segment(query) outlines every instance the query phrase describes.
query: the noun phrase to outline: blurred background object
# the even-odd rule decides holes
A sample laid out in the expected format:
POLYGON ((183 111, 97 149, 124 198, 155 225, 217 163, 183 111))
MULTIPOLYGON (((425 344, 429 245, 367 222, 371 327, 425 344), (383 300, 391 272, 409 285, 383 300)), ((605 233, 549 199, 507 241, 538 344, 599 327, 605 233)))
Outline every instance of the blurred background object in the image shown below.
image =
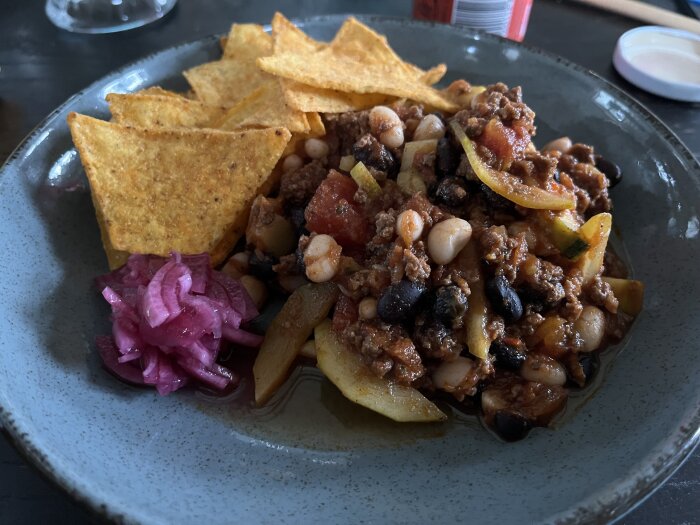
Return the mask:
POLYGON ((85 33, 111 33, 136 28, 160 19, 168 13, 176 4, 177 0, 46 0, 46 13, 51 22, 61 28, 72 32, 85 33))
POLYGON ((533 0, 413 0, 413 18, 427 20, 463 26, 492 33, 518 41, 522 41, 526 32, 533 0))

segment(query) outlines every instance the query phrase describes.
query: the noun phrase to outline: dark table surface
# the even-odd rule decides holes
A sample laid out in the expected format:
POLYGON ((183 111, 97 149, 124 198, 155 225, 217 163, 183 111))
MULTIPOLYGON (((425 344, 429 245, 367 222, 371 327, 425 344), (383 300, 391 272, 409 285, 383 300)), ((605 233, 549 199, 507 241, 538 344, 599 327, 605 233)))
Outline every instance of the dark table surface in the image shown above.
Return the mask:
MULTIPOLYGON (((53 27, 44 16, 44 1, 0 0, 0 164, 4 161, 25 135, 53 109, 74 93, 111 71, 142 56, 171 45, 216 33, 225 33, 231 22, 268 22, 276 9, 291 17, 330 13, 370 13, 410 17, 411 4, 408 0, 375 1, 329 0, 219 0, 182 0, 165 19, 146 27, 119 34, 96 36, 74 35, 53 27)), ((696 156, 700 158, 700 105, 675 102, 647 94, 624 81, 613 69, 611 58, 616 40, 623 32, 640 24, 633 20, 570 2, 535 0, 525 42, 561 55, 594 71, 626 90, 648 107, 676 132, 696 156)), ((0 524, 55 523, 88 524, 94 520, 60 490, 44 479, 23 459, 6 439, 0 438, 0 524)), ((700 452, 696 451, 680 469, 656 492, 620 522, 626 524, 700 524, 700 452)), ((675 10, 673 0, 652 0, 655 5, 675 10)))

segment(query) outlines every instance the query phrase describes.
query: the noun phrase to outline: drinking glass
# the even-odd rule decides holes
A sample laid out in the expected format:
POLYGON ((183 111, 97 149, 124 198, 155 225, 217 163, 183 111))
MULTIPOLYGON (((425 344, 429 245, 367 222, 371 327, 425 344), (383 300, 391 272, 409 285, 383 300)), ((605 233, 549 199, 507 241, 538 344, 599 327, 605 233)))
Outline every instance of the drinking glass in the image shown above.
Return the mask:
POLYGON ((85 33, 106 33, 122 31, 142 26, 161 18, 173 8, 178 0, 47 0, 45 9, 48 17, 56 26, 72 32, 85 33))

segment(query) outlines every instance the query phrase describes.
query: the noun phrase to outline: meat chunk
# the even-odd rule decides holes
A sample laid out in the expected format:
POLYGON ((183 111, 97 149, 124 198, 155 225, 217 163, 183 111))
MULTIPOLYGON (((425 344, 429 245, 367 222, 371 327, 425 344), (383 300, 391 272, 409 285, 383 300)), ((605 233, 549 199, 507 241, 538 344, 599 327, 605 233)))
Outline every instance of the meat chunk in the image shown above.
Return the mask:
POLYGON ((485 92, 478 96, 477 101, 473 104, 473 108, 466 109, 457 113, 455 117, 465 130, 469 138, 475 138, 481 135, 485 127, 491 119, 495 118, 511 128, 516 121, 529 135, 534 135, 535 130, 534 123, 535 114, 522 100, 522 90, 520 86, 509 89, 503 82, 487 86, 485 92))
POLYGON ((280 189, 280 195, 284 200, 286 205, 290 205, 294 207, 301 207, 306 205, 310 200, 318 187, 327 175, 328 171, 319 160, 315 160, 295 170, 283 174, 281 178, 280 189))
POLYGON ((615 314, 617 312, 619 301, 615 296, 611 286, 598 275, 592 281, 588 286, 586 291, 588 297, 593 304, 601 306, 611 313, 615 314))
POLYGON ((369 111, 361 111, 359 112, 350 112, 338 114, 324 114, 323 116, 326 129, 326 140, 333 151, 342 156, 352 154, 352 150, 353 146, 358 139, 364 135, 370 132, 369 117, 369 111))
POLYGON ((529 287, 533 292, 542 297, 546 304, 553 306, 565 297, 565 292, 562 282, 564 277, 564 273, 562 268, 550 262, 532 255, 528 255, 521 268, 520 276, 523 284, 529 287))
POLYGON ((390 378, 401 384, 410 385, 425 374, 425 368, 413 342, 406 331, 398 325, 389 325, 376 320, 360 321, 351 325, 343 332, 343 336, 350 342, 350 346, 359 350, 360 354, 367 360, 370 366, 377 375, 390 378))
POLYGON ((423 319, 418 319, 416 323, 416 327, 413 334, 414 341, 416 342, 419 352, 424 356, 431 359, 450 359, 459 355, 464 350, 464 346, 457 340, 456 333, 446 327, 442 322, 432 319, 425 320, 423 315, 423 319))

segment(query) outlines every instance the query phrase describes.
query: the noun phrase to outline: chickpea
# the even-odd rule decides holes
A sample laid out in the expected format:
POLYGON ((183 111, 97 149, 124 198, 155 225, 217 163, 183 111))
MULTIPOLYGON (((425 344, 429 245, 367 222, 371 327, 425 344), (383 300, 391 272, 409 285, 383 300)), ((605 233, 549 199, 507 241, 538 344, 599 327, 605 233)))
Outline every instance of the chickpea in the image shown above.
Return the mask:
POLYGON ((311 281, 319 283, 330 281, 337 273, 339 266, 342 249, 330 235, 322 234, 313 237, 304 252, 304 262, 306 269, 306 275, 311 281))
POLYGON ((320 159, 324 158, 328 155, 329 151, 329 147, 327 143, 323 140, 315 138, 310 138, 305 141, 304 146, 305 151, 308 156, 313 159, 320 159))
POLYGON ((303 162, 302 158, 298 155, 294 154, 290 154, 283 160, 282 167, 282 171, 285 173, 295 170, 303 166, 303 162))
POLYGON ((441 119, 435 115, 429 114, 423 118, 415 130, 413 137, 413 141, 432 139, 440 139, 444 137, 446 131, 443 123, 441 119))
POLYGON ((466 245, 470 240, 472 233, 472 228, 468 221, 458 218, 451 218, 438 223, 433 227, 428 235, 427 244, 429 253, 434 262, 444 265, 450 263, 466 245))
POLYGON ((424 227, 424 222, 419 213, 414 210, 410 209, 399 214, 396 221, 396 230, 406 246, 410 246, 412 242, 416 241, 421 237, 424 227))

